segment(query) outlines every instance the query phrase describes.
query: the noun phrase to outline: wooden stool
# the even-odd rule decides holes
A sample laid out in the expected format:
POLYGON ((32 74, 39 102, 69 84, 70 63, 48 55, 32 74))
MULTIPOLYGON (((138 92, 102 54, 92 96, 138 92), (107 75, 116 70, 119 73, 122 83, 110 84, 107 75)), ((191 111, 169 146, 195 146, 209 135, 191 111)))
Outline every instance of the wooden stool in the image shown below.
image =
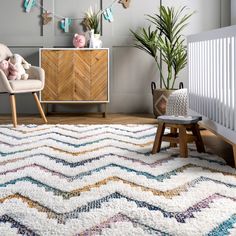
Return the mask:
POLYGON ((156 119, 158 119, 158 127, 153 147, 152 151, 152 155, 160 151, 162 141, 170 142, 170 147, 176 147, 178 143, 180 147, 180 156, 183 157, 188 157, 188 151, 187 144, 191 142, 195 142, 196 143, 197 151, 201 153, 201 152, 205 152, 204 144, 203 143, 199 129, 198 122, 203 118, 199 117, 185 117, 177 116, 179 117, 171 116, 160 116, 156 119), (168 134, 164 134, 165 129, 166 127, 170 128, 171 132, 168 134), (192 132, 192 136, 191 134, 187 134, 187 130, 191 130, 192 132))

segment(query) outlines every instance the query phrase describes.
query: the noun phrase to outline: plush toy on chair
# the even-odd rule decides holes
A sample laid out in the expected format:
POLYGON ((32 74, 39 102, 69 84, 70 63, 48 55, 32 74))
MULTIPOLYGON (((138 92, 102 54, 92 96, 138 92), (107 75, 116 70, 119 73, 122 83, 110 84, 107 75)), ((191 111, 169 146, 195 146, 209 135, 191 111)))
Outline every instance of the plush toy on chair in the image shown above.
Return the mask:
POLYGON ((26 73, 26 70, 30 69, 31 65, 32 64, 30 64, 26 61, 25 60, 23 57, 18 54, 13 54, 10 58, 10 62, 15 66, 18 71, 18 74, 17 79, 27 80, 29 78, 29 74, 26 73))
POLYGON ((15 80, 20 76, 18 76, 19 74, 17 69, 11 62, 6 60, 2 60, 0 63, 0 68, 5 74, 8 80, 15 80))

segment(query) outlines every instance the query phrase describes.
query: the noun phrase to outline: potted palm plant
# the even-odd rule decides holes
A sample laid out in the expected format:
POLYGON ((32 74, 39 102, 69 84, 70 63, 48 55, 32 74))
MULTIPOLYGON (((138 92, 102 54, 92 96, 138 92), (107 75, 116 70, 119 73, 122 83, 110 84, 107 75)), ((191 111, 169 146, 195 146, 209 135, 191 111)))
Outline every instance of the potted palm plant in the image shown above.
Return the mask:
POLYGON ((137 33, 131 30, 132 33, 136 42, 134 46, 144 51, 154 58, 158 69, 160 72, 160 89, 156 89, 156 85, 153 81, 152 84, 153 102, 154 114, 156 116, 163 115, 165 112, 166 102, 169 96, 175 88, 175 84, 178 77, 180 71, 186 66, 187 62, 187 50, 185 44, 185 39, 182 33, 184 28, 188 25, 188 21, 193 13, 185 14, 186 6, 176 10, 172 7, 161 6, 158 14, 151 15, 147 15, 147 20, 152 24, 147 28, 143 28, 137 33), (163 72, 163 68, 166 68, 166 73, 163 72))
POLYGON ((94 30, 94 34, 100 34, 100 18, 101 16, 100 11, 97 11, 90 6, 90 7, 86 13, 85 11, 85 14, 82 24, 85 26, 86 30, 94 30))
POLYGON ((88 29, 90 38, 89 47, 96 48, 101 48, 102 46, 102 42, 100 39, 100 27, 102 12, 101 10, 97 11, 90 6, 90 7, 86 13, 85 11, 85 15, 82 24, 85 28, 86 31, 88 29))

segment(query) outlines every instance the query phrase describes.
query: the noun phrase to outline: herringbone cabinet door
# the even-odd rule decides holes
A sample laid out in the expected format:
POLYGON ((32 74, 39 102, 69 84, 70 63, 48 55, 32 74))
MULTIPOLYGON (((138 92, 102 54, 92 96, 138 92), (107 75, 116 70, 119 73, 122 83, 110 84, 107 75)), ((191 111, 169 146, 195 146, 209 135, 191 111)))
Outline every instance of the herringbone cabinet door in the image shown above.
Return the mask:
POLYGON ((74 63, 73 58, 74 60, 74 55, 73 51, 65 50, 67 51, 60 51, 58 54, 58 100, 63 101, 71 101, 73 100, 75 88, 74 83, 74 63))
POLYGON ((91 100, 96 101, 104 101, 108 100, 108 52, 103 50, 94 50, 96 51, 91 51, 92 56, 91 57, 91 96, 91 100))
POLYGON ((74 54, 74 84, 75 88, 73 94, 73 100, 80 100, 89 101, 90 99, 90 88, 91 68, 91 52, 89 51, 84 51, 80 50, 82 51, 75 51, 74 54))
POLYGON ((41 66, 45 71, 45 86, 43 91, 42 92, 42 100, 47 101, 53 101, 58 100, 58 85, 59 81, 58 74, 58 51, 54 51, 44 50, 41 53, 41 66))
POLYGON ((45 72, 46 77, 45 80, 45 87, 42 93, 42 101, 69 101, 73 102, 88 101, 94 102, 99 101, 108 101, 108 54, 107 50, 71 50, 42 50, 41 57, 41 65, 45 72))

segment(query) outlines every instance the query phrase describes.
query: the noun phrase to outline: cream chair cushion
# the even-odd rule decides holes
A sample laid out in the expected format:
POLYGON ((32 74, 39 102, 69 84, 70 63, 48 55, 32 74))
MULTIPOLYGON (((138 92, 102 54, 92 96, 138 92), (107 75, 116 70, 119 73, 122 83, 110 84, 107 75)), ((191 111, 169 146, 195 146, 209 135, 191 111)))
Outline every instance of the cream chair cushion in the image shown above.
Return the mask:
POLYGON ((27 80, 17 80, 9 81, 11 87, 14 92, 24 92, 39 91, 43 88, 43 84, 42 81, 34 79, 29 79, 27 80))
POLYGON ((3 44, 0 43, 0 61, 4 60, 8 60, 10 56, 11 58, 12 54, 9 48, 3 44))

